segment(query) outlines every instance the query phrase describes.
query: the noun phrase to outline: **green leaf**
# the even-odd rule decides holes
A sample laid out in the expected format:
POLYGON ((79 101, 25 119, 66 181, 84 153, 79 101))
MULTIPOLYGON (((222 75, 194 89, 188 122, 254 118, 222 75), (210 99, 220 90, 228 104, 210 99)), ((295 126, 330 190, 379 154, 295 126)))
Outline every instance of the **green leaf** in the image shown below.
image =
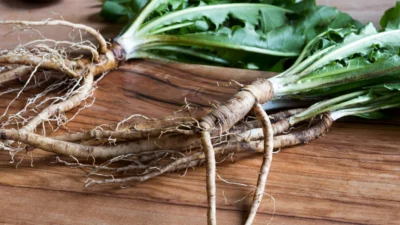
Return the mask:
POLYGON ((309 56, 300 63, 296 63, 294 68, 292 68, 283 76, 274 78, 278 83, 286 79, 287 85, 278 90, 284 92, 286 88, 294 91, 296 86, 297 93, 303 92, 305 95, 324 96, 337 93, 343 91, 354 89, 366 85, 387 82, 399 82, 400 75, 400 70, 398 62, 400 46, 399 38, 400 34, 400 30, 392 30, 378 33, 371 23, 356 32, 344 32, 345 35, 339 35, 338 39, 326 41, 329 32, 319 37, 321 40, 316 41, 314 45, 306 48, 302 54, 309 56), (318 50, 323 39, 330 46, 318 50), (313 55, 313 46, 317 49, 313 55))
POLYGON ((354 29, 350 28, 346 28, 344 29, 339 29, 329 30, 320 34, 308 43, 303 49, 301 53, 297 59, 290 68, 276 77, 280 77, 284 76, 288 74, 296 74, 300 72, 331 50, 334 46, 343 41, 344 38, 350 33, 354 32, 354 29))
MULTIPOLYGON (((313 78, 303 81, 293 82, 275 91, 278 93, 284 95, 292 92, 294 94, 304 92, 320 90, 325 87, 339 86, 343 85, 347 86, 354 82, 355 83, 361 82, 364 80, 389 76, 393 74, 399 74, 400 70, 400 55, 394 55, 387 58, 382 58, 382 59, 367 66, 365 66, 356 70, 349 71, 345 71, 344 73, 337 74, 334 76, 323 77, 313 78)), ((397 79, 400 77, 392 76, 397 79)), ((324 95, 327 93, 319 93, 324 95)))
POLYGON ((397 0, 395 7, 391 8, 386 11, 385 12, 380 21, 380 26, 381 24, 382 29, 387 30, 395 30, 400 29, 400 2, 398 1, 397 0))
POLYGON ((147 2, 147 0, 107 0, 105 1, 104 1, 100 15, 101 16, 108 21, 114 23, 120 22, 125 23, 131 21, 134 17, 144 6, 147 2))
POLYGON ((149 0, 130 0, 130 4, 128 5, 131 9, 131 11, 135 14, 136 14, 141 10, 142 10, 144 6, 145 6, 148 1, 149 0))
MULTIPOLYGON (((234 67, 271 70, 282 70, 293 61, 287 59, 297 56, 308 42, 317 35, 334 27, 359 26, 350 16, 330 7, 317 7, 314 0, 297 1, 293 0, 254 0, 250 1, 232 0, 215 0, 199 1, 173 0, 153 0, 143 10, 129 29, 116 39, 119 44, 124 47, 127 52, 127 58, 141 57, 134 51, 157 51, 158 56, 163 56, 162 49, 155 50, 154 46, 176 46, 183 50, 192 48, 208 50, 200 50, 202 54, 209 54, 210 58, 220 57, 230 62, 229 66, 234 67)), ((185 58, 182 54, 187 51, 178 51, 175 58, 179 60, 185 58)), ((164 56, 173 57, 174 52, 168 51, 164 56)), ((328 40, 324 40, 324 46, 330 45, 328 40)), ((198 59, 193 59, 193 53, 190 58, 196 63, 198 59)))
MULTIPOLYGON (((313 71, 328 64, 334 62, 332 61, 341 60, 350 57, 354 54, 366 54, 372 51, 374 45, 378 45, 382 47, 400 46, 400 39, 396 36, 400 35, 400 31, 399 30, 370 34, 368 30, 367 34, 363 33, 368 29, 363 29, 361 33, 357 34, 352 34, 347 37, 342 44, 340 44, 311 65, 306 69, 302 71, 302 74, 308 74, 313 71)), ((367 25, 368 27, 373 25, 367 25)))
POLYGON ((335 8, 324 6, 318 6, 320 7, 316 7, 313 13, 309 13, 308 17, 305 18, 304 21, 301 21, 298 26, 299 29, 303 29, 307 31, 308 29, 313 28, 317 26, 326 26, 330 22, 337 16, 338 12, 339 11, 335 8))
POLYGON ((272 55, 285 56, 296 56, 300 52, 303 41, 302 36, 296 35, 291 26, 285 26, 280 28, 272 30, 270 32, 261 35, 254 30, 240 27, 233 30, 227 29, 222 29, 217 33, 200 33, 184 35, 183 37, 187 37, 194 40, 199 38, 203 41, 216 42, 221 43, 221 47, 228 46, 235 49, 243 49, 248 51, 272 55))
POLYGON ((274 2, 269 4, 272 4, 286 8, 290 10, 294 11, 299 14, 306 14, 315 9, 316 5, 316 4, 315 0, 308 0, 298 1, 294 0, 290 1, 286 0, 283 0, 279 1, 272 1, 274 2))
POLYGON ((363 26, 363 24, 355 20, 348 14, 338 11, 336 17, 331 21, 330 22, 329 27, 333 29, 342 28, 347 26, 350 27, 354 26, 355 28, 359 28, 363 26))
POLYGON ((287 19, 284 13, 279 12, 281 11, 276 11, 270 10, 262 9, 260 10, 261 16, 260 24, 262 33, 265 33, 271 30, 281 26, 287 23, 287 19))
POLYGON ((269 17, 265 18, 261 21, 265 28, 265 23, 269 23, 271 29, 281 26, 286 23, 285 16, 289 11, 275 6, 263 4, 253 4, 239 3, 237 4, 232 4, 210 5, 199 7, 190 8, 185 10, 179 10, 157 18, 150 21, 141 28, 137 35, 142 35, 153 31, 162 27, 172 25, 170 24, 183 23, 189 21, 195 21, 206 18, 217 28, 221 27, 222 24, 232 18, 234 18, 244 22, 252 26, 258 25, 261 15, 270 13, 276 17, 273 18, 269 17))
POLYGON ((126 15, 128 14, 128 10, 122 5, 119 2, 115 1, 106 1, 103 5, 101 12, 101 16, 108 19, 111 22, 116 22, 120 20, 122 16, 126 15))
POLYGON ((232 49, 263 54, 282 56, 296 56, 299 52, 302 41, 302 36, 297 37, 290 26, 281 28, 283 30, 273 30, 264 36, 262 36, 253 30, 239 27, 232 30, 225 28, 221 29, 217 33, 213 32, 205 32, 181 35, 164 35, 152 36, 153 40, 149 40, 149 42, 162 43, 179 43, 179 45, 191 45, 207 47, 232 49))
POLYGON ((321 78, 326 78, 332 76, 336 76, 345 73, 360 69, 367 66, 371 65, 371 62, 370 62, 363 57, 358 57, 348 60, 344 61, 343 63, 337 62, 332 62, 332 63, 328 65, 318 69, 312 72, 305 77, 299 80, 299 82, 306 82, 307 80, 321 78))

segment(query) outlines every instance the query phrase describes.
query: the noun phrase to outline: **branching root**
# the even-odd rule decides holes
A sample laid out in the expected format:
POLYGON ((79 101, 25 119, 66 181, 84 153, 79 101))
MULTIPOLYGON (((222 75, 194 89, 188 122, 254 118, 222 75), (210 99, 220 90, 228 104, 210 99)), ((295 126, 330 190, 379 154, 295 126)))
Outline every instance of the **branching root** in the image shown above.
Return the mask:
POLYGON ((268 116, 265 112, 260 104, 256 104, 254 107, 254 112, 261 123, 264 135, 264 150, 263 161, 261 167, 256 189, 248 216, 245 225, 251 225, 253 222, 260 204, 264 193, 266 183, 272 160, 273 150, 274 145, 273 140, 273 129, 270 120, 268 116))

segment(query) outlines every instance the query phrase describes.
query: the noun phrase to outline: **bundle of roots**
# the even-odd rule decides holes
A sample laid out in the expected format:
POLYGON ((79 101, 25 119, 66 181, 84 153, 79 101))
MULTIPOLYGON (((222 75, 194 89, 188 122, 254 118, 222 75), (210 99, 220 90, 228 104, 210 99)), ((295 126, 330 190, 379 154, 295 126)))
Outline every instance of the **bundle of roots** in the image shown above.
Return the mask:
POLYGON ((185 117, 170 117, 159 119, 151 119, 141 115, 135 115, 110 129, 98 129, 58 136, 47 135, 44 128, 40 134, 36 131, 46 123, 53 124, 54 131, 74 118, 66 118, 64 113, 85 103, 85 107, 91 106, 87 101, 93 93, 96 85, 96 78, 117 67, 124 59, 124 51, 118 45, 108 42, 95 30, 86 26, 62 21, 51 20, 40 22, 10 21, 0 21, 0 24, 29 28, 37 26, 67 26, 74 30, 89 34, 96 40, 97 44, 82 40, 78 42, 56 41, 48 39, 36 40, 9 50, 0 50, 0 85, 17 78, 26 80, 22 88, 8 89, 0 94, 15 92, 17 96, 5 107, 0 119, 0 147, 10 152, 12 156, 19 152, 39 149, 70 157, 66 159, 57 158, 57 162, 70 166, 85 168, 90 176, 85 186, 109 183, 142 182, 168 172, 182 170, 207 164, 207 187, 209 207, 208 212, 209 224, 216 224, 215 181, 216 157, 226 157, 236 153, 263 153, 263 161, 248 220, 248 225, 252 222, 262 198, 274 150, 309 142, 327 132, 333 121, 328 114, 321 115, 294 129, 290 126, 288 118, 302 111, 302 109, 295 109, 284 111, 268 116, 261 105, 271 99, 274 90, 268 80, 260 79, 244 87, 231 99, 201 118, 185 117), (23 109, 15 113, 9 113, 10 107, 22 92, 44 84, 48 85, 46 89, 30 98, 23 109), (89 52, 90 57, 73 57, 70 51, 89 52), (47 93, 63 89, 63 95, 49 97, 47 93), (89 158, 94 158, 93 163, 81 163, 89 158), (56 82, 51 81, 50 77, 54 78, 57 73, 56 82))

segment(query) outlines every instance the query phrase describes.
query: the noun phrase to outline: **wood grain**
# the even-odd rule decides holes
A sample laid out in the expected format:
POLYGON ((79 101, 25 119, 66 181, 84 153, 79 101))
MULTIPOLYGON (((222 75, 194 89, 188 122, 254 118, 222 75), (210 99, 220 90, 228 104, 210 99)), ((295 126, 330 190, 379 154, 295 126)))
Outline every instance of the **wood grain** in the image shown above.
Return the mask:
MULTIPOLYGON (((400 224, 400 139, 400 126, 387 124, 349 123, 337 122, 326 136, 306 145, 282 150, 279 154, 275 154, 266 190, 275 200, 265 196, 254 224, 267 224, 272 219, 271 224, 400 224)), ((44 152, 34 151, 34 168, 27 157, 16 170, 15 164, 9 164, 10 158, 6 153, 0 153, 0 222, 8 224, 206 224, 205 168, 190 169, 184 177, 181 173, 173 173, 127 188, 116 186, 97 186, 87 189, 83 187, 84 173, 80 170, 54 164, 54 155, 44 152)), ((169 64, 151 61, 133 61, 106 75, 99 83, 95 94, 96 102, 92 107, 84 110, 67 127, 72 130, 89 129, 101 124, 115 123, 134 113, 141 113, 154 117, 166 116, 179 109, 186 99, 199 107, 200 113, 214 100, 222 102, 235 92, 234 88, 225 87, 232 78, 244 84, 258 77, 271 75, 261 72, 179 64, 169 64)), ((90 25, 105 32, 108 37, 113 37, 118 29, 103 25, 95 14, 98 10, 98 1, 63 0, 39 7, 20 1, 0 1, 1 17, 9 19, 41 19, 49 17, 51 11, 61 12, 65 19, 90 25)), ((252 188, 232 185, 217 179, 218 224, 243 224, 251 198, 236 202, 250 193, 252 188)), ((235 163, 228 160, 217 165, 218 174, 228 181, 255 185, 262 155, 244 155, 235 157, 235 163)), ((359 19, 377 22, 379 14, 391 5, 392 1, 341 1, 319 1, 336 6, 353 14, 359 19)), ((7 48, 15 45, 18 36, 14 33, 3 38, 0 47, 7 48)), ((0 96, 0 109, 4 109, 12 96, 0 96)), ((42 32, 59 38, 62 32, 44 28, 42 32)), ((25 102, 21 100, 14 104, 12 110, 16 110, 25 102)), ((20 36, 21 40, 34 38, 30 35, 20 36)), ((0 28, 0 33, 6 33, 6 28, 0 28)), ((33 91, 24 93, 24 96, 32 95, 33 91)))

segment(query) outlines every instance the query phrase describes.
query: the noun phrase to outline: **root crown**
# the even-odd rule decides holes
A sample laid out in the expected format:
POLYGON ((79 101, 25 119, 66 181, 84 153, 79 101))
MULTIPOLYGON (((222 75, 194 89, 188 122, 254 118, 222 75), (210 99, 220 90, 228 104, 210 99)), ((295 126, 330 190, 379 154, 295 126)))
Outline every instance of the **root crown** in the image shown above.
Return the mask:
POLYGON ((201 127, 205 130, 211 130, 215 128, 220 128, 221 133, 229 129, 240 120, 245 117, 252 108, 255 103, 263 104, 273 97, 273 88, 271 83, 266 79, 259 79, 251 84, 246 86, 240 91, 231 99, 227 101, 227 103, 222 105, 208 114, 204 117, 202 119, 200 123, 201 127))

